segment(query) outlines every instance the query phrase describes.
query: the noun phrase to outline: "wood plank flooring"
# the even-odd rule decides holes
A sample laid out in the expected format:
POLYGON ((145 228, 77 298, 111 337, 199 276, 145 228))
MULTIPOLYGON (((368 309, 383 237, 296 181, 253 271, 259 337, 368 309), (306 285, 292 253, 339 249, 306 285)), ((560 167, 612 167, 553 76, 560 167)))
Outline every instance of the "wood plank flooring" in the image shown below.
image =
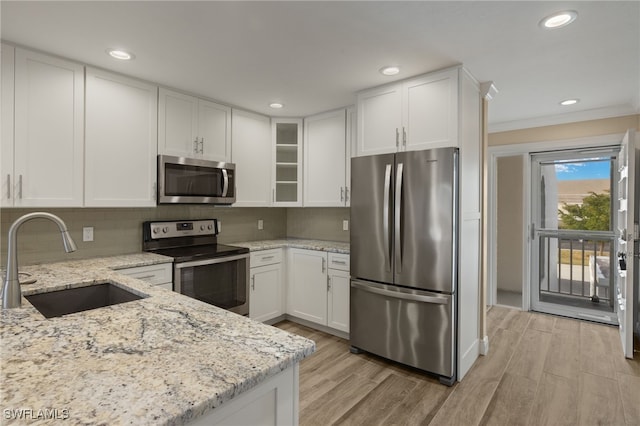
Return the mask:
POLYGON ((479 358, 465 378, 451 388, 441 385, 436 378, 367 354, 350 354, 348 341, 287 321, 276 324, 280 328, 316 341, 317 352, 300 364, 300 426, 347 425, 591 425, 640 426, 640 353, 633 361, 623 358, 617 328, 592 323, 493 306, 487 316, 490 345, 489 354, 479 358))

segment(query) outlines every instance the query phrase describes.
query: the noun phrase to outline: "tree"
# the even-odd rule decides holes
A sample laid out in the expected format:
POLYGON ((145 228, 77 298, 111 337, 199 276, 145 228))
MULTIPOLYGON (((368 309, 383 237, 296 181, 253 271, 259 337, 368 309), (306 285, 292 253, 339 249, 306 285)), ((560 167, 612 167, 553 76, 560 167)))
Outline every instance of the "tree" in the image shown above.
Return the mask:
MULTIPOLYGON (((590 192, 588 196, 584 197, 582 205, 578 204, 571 204, 563 203, 562 209, 558 210, 560 222, 559 229, 587 230, 596 231, 606 231, 610 230, 610 210, 611 202, 609 193, 600 193, 590 192)), ((604 246, 604 242, 600 242, 600 254, 602 254, 604 246)))

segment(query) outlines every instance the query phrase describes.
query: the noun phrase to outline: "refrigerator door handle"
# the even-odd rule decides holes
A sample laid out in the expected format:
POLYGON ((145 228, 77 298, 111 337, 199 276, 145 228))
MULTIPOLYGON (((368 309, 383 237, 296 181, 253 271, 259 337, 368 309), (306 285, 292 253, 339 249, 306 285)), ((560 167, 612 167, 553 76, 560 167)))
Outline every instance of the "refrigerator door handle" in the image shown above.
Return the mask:
POLYGON ((389 297, 397 299, 419 302, 444 305, 449 303, 449 298, 438 296, 431 296, 409 293, 398 291, 391 291, 365 284, 356 281, 352 281, 350 286, 364 291, 389 297))
POLYGON ((395 212, 394 216, 395 228, 394 232, 395 236, 395 274, 401 273, 402 269, 402 248, 401 227, 402 213, 401 208, 402 192, 403 170, 403 163, 398 163, 397 168, 397 172, 395 186, 395 212))
POLYGON ((385 261, 386 270, 391 271, 390 239, 389 225, 390 205, 391 174, 392 164, 387 164, 385 170, 384 192, 383 203, 383 230, 384 236, 383 241, 384 245, 385 261))

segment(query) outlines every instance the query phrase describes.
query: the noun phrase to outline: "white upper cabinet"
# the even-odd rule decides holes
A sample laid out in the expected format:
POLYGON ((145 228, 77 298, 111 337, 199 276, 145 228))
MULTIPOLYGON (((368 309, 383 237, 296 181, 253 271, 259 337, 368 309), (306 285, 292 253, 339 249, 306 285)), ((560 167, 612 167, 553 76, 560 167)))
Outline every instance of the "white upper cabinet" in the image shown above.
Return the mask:
POLYGON ((304 118, 304 207, 323 207, 346 206, 347 186, 348 186, 346 169, 347 161, 346 124, 346 111, 345 109, 304 118))
POLYGON ((3 44, 0 47, 2 68, 0 72, 1 117, 0 161, 1 183, 0 192, 0 206, 4 207, 13 206, 14 189, 13 184, 14 138, 14 59, 15 49, 11 46, 3 44))
POLYGON ((152 207, 156 205, 155 196, 157 157, 157 86, 100 70, 87 68, 86 74, 85 181, 85 205, 89 207, 152 207))
POLYGON ((84 81, 84 69, 82 65, 46 55, 15 48, 15 111, 14 166, 12 186, 14 190, 14 206, 25 207, 77 207, 83 205, 84 81))
POLYGON ((364 91, 358 94, 358 140, 356 154, 360 156, 411 150, 418 150, 450 146, 458 146, 458 81, 459 67, 429 74, 394 84, 364 91))
POLYGON ((302 203, 302 124, 302 119, 272 119, 272 137, 273 151, 272 162, 273 166, 272 171, 272 201, 274 206, 283 207, 300 207, 302 203))
POLYGON ((158 119, 158 153, 163 154, 228 162, 231 157, 231 108, 191 96, 166 89, 160 87, 159 96, 158 119))
POLYGON ((402 124, 402 88, 400 84, 372 89, 359 93, 357 99, 358 122, 357 143, 356 153, 358 156, 394 152, 399 149, 400 135, 402 124))
POLYGON ((200 138, 200 156, 206 159, 229 162, 231 158, 231 108, 205 100, 198 99, 198 135, 200 138))
POLYGON ((271 133, 271 123, 269 117, 234 109, 232 113, 232 161, 236 166, 236 201, 233 206, 244 207, 262 207, 271 205, 272 192, 271 188, 272 156, 271 133))

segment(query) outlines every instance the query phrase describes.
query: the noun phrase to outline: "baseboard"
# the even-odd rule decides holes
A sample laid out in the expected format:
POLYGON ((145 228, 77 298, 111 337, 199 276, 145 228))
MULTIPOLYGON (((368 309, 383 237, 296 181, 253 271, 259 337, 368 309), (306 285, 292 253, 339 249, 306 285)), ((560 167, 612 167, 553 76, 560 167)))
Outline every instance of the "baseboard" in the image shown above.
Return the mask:
POLYGON ((349 334, 342 331, 338 330, 325 326, 306 320, 288 314, 284 314, 284 319, 288 320, 307 327, 327 333, 343 339, 349 340, 349 334))
POLYGON ((482 355, 484 356, 488 354, 489 350, 489 339, 487 335, 485 335, 483 339, 480 341, 479 350, 480 355, 482 355))

